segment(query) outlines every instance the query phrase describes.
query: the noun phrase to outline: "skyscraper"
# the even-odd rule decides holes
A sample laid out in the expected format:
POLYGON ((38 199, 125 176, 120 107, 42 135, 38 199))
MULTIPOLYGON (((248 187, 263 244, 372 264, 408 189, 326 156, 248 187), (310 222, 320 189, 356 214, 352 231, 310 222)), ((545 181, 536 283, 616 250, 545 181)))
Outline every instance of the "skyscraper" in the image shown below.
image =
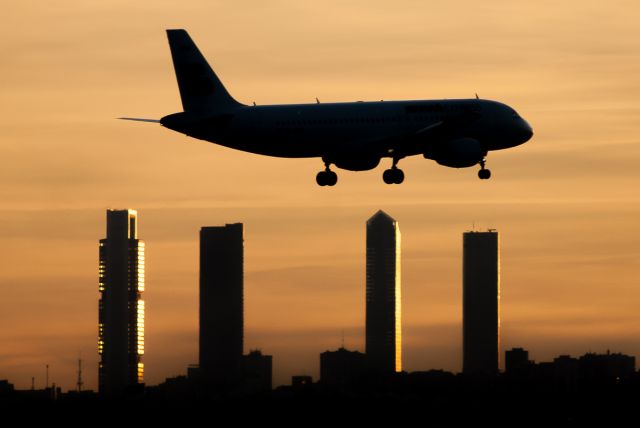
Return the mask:
POLYGON ((143 384, 144 366, 141 359, 144 353, 144 302, 141 297, 145 284, 145 243, 137 238, 137 212, 133 210, 107 210, 107 236, 99 242, 99 289, 101 296, 99 303, 99 331, 98 348, 101 359, 99 365, 99 391, 101 395, 114 396, 123 394, 127 388, 143 384))
POLYGON ((243 343, 243 225, 238 223, 217 227, 203 227, 200 232, 200 339, 199 356, 201 375, 206 387, 211 391, 227 391, 238 386, 241 378, 243 343))
POLYGON ((490 230, 486 232, 467 232, 463 234, 463 372, 469 374, 477 374, 492 375, 498 373, 499 363, 499 337, 500 319, 499 315, 500 283, 499 238, 498 231, 490 230))
POLYGON ((398 372, 402 370, 401 337, 401 237, 398 223, 383 211, 379 211, 367 221, 366 287, 366 357, 369 368, 382 372, 398 372))

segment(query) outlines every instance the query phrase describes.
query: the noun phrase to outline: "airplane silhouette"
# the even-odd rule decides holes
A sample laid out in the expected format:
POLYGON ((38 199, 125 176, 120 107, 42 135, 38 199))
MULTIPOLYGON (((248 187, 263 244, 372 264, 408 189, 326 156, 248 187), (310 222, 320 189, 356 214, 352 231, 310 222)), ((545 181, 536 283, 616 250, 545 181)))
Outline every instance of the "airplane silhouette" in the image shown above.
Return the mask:
POLYGON ((382 174, 386 184, 401 184, 404 180, 404 172, 397 167, 399 160, 409 156, 421 155, 447 167, 462 168, 480 165, 479 179, 490 179, 491 171, 485 168, 487 152, 519 146, 530 140, 533 134, 531 126, 512 108, 500 102, 476 98, 472 99, 319 103, 274 105, 255 106, 239 103, 229 93, 185 30, 176 29, 167 31, 174 67, 184 111, 168 115, 159 120, 126 117, 120 119, 159 123, 165 127, 192 137, 235 149, 262 155, 289 158, 321 158, 326 168, 315 176, 319 186, 334 186, 337 182, 337 175, 329 166, 354 171, 370 170, 377 167, 382 158, 390 158, 393 165, 382 174))

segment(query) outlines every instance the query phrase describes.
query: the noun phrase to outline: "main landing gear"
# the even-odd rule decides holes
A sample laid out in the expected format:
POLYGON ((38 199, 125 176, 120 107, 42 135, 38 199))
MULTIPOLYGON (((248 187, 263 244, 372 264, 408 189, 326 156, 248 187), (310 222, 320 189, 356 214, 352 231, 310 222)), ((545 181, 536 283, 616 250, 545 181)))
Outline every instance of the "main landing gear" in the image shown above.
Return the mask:
POLYGON ((490 170, 485 168, 486 160, 487 159, 483 159, 480 163, 481 168, 478 172, 478 177, 481 179, 485 180, 490 178, 491 176, 491 172, 490 170))
POLYGON ((337 174, 330 170, 330 163, 325 162, 325 170, 318 173, 316 177, 316 181, 319 186, 333 186, 337 183, 338 179, 337 174))
POLYGON ((405 179, 404 173, 401 169, 397 168, 397 164, 399 160, 398 158, 394 158, 393 163, 391 168, 384 171, 383 176, 383 181, 387 184, 401 184, 405 179))

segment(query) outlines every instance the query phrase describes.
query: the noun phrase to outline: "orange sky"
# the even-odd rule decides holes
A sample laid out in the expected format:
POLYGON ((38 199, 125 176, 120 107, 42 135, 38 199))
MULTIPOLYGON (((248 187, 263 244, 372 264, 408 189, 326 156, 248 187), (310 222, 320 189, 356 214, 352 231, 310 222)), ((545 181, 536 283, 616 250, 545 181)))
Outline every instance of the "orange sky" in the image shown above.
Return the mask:
POLYGON ((458 371, 461 365, 461 233, 471 227, 499 229, 502 243, 503 347, 524 346, 538 362, 562 353, 618 351, 640 356, 640 328, 638 278, 640 225, 640 144, 636 130, 640 117, 640 5, 637 1, 486 1, 432 2, 416 1, 185 1, 91 2, 70 0, 53 2, 22 1, 5 5, 0 33, 0 324, 0 376, 26 389, 35 375, 38 387, 43 385, 45 364, 51 365, 51 379, 66 389, 74 387, 76 358, 82 352, 86 387, 97 388, 97 241, 104 236, 105 209, 130 207, 139 210, 140 235, 148 250, 146 378, 150 385, 184 372, 187 364, 197 362, 197 236, 200 226, 242 221, 246 224, 245 349, 259 348, 274 356, 275 384, 286 383, 292 374, 318 374, 319 352, 339 347, 343 329, 347 347, 364 351, 364 293, 365 221, 380 208, 399 220, 403 238, 403 308, 404 368, 411 371, 435 368, 458 371), (536 134, 529 144, 488 157, 493 179, 478 181, 475 169, 452 170, 418 157, 400 162, 407 178, 402 186, 385 186, 380 176, 385 165, 365 173, 340 171, 336 188, 320 188, 314 183, 321 161, 264 158, 193 140, 154 125, 116 121, 117 116, 159 117, 181 109, 164 30, 168 28, 187 28, 232 94, 245 103, 340 101, 481 97, 500 100, 514 106, 533 126, 536 134))

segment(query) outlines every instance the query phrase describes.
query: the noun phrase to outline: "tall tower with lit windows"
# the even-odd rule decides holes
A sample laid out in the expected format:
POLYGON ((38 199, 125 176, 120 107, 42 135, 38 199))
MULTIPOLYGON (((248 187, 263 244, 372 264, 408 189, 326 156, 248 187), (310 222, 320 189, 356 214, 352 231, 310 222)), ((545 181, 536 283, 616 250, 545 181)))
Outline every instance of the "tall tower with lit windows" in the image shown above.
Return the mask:
POLYGON ((137 239, 137 212, 133 210, 107 210, 107 236, 99 242, 99 327, 98 350, 100 355, 99 372, 99 393, 104 396, 119 396, 129 389, 143 384, 144 366, 142 362, 144 351, 144 301, 141 296, 144 290, 145 258, 145 246, 143 241, 137 239))
POLYGON ((368 220, 366 226, 366 357, 369 368, 378 372, 389 373, 402 371, 401 307, 401 237, 398 222, 383 211, 379 211, 368 220))

